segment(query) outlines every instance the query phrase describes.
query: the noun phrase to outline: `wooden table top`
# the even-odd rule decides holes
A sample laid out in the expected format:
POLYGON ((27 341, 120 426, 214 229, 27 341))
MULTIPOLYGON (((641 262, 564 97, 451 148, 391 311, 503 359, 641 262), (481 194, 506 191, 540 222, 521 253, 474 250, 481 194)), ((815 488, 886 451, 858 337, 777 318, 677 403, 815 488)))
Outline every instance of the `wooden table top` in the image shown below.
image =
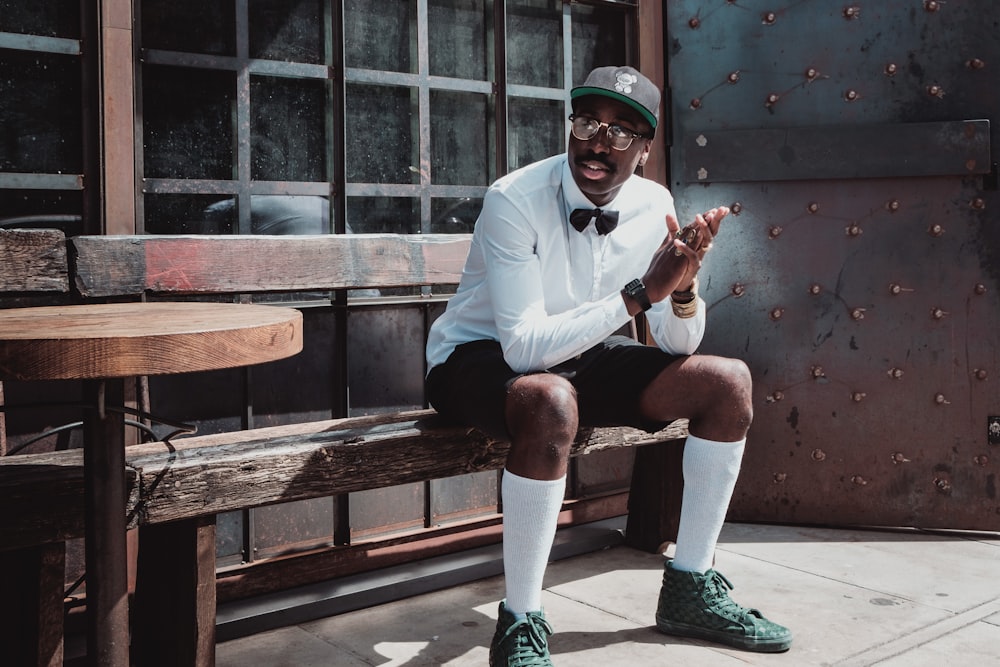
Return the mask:
POLYGON ((0 379, 11 380, 93 379, 180 373, 238 367, 281 359, 297 354, 302 348, 302 315, 297 309, 275 306, 193 302, 134 302, 115 304, 96 304, 0 309, 0 379))

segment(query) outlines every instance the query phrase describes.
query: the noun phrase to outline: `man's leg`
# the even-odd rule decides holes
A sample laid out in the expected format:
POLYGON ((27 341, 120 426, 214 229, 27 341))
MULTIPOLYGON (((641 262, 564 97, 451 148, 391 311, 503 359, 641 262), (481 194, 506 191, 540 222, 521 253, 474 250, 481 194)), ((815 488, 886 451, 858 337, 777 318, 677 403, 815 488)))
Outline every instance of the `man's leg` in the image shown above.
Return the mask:
POLYGON ((511 448, 502 478, 503 526, 503 545, 506 599, 500 606, 498 626, 490 651, 490 667, 505 667, 509 665, 550 665, 546 636, 552 632, 541 611, 541 593, 544 576, 564 495, 570 447, 576 435, 578 422, 576 394, 569 382, 551 374, 533 374, 518 378, 510 387, 506 404, 507 427, 511 434, 511 448))
POLYGON ((656 617, 658 628, 665 633, 702 638, 756 651, 786 651, 791 645, 791 634, 787 629, 764 618, 757 611, 739 606, 728 597, 729 582, 712 568, 714 552, 739 473, 747 431, 752 419, 752 381, 746 365, 736 360, 698 355, 666 368, 644 392, 640 404, 643 414, 655 419, 678 415, 689 416, 689 436, 684 452, 683 469, 685 483, 675 559, 666 565, 656 617))

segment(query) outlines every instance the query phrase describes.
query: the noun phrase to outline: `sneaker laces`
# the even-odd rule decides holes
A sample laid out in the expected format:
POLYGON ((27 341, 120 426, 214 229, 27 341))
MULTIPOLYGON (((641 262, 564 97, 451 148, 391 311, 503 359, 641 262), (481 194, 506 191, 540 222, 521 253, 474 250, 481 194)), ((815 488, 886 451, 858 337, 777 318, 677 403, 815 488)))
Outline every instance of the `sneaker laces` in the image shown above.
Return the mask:
POLYGON ((508 655, 510 667, 530 667, 534 665, 552 665, 547 656, 547 635, 552 634, 553 630, 551 626, 542 616, 528 615, 523 619, 519 619, 507 629, 500 641, 501 644, 507 642, 508 638, 513 638, 511 649, 508 655))
POLYGON ((704 600, 711 603, 717 612, 723 612, 731 618, 745 623, 749 617, 763 618, 758 610, 744 607, 733 600, 729 595, 729 591, 734 589, 734 585, 723 575, 717 571, 711 569, 706 580, 704 600))

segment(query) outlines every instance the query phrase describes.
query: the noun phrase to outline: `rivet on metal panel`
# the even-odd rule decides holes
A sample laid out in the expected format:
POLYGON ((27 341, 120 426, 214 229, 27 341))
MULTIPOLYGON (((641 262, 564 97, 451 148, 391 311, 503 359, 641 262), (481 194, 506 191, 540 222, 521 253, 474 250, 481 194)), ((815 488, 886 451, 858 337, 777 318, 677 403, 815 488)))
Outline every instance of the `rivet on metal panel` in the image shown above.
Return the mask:
POLYGON ((783 228, 779 226, 771 226, 769 229, 769 238, 774 239, 778 237, 783 231, 783 228))
POLYGON ((805 72, 805 76, 808 81, 812 81, 816 79, 819 75, 819 71, 813 67, 809 67, 805 72))
POLYGON ((868 481, 864 477, 859 475, 854 475, 856 476, 852 476, 851 481, 854 484, 860 486, 864 486, 868 484, 868 481))
POLYGON ((845 7, 843 11, 843 15, 846 19, 851 20, 855 20, 860 18, 860 14, 861 10, 860 7, 855 5, 856 6, 851 6, 845 7))
POLYGON ((851 398, 853 402, 858 403, 862 402, 866 397, 867 394, 864 392, 860 392, 856 391, 852 393, 851 398))
POLYGON ((942 98, 945 96, 944 88, 936 84, 932 84, 927 86, 926 90, 928 94, 933 97, 942 98))
POLYGON ((980 466, 985 467, 989 464, 989 457, 986 455, 977 455, 974 459, 975 463, 980 466))
POLYGON ((780 319, 784 313, 784 308, 776 307, 770 311, 769 315, 771 319, 776 321, 780 319))
POLYGON ((886 208, 889 212, 894 213, 900 209, 901 205, 900 201, 896 199, 890 199, 886 204, 886 208))
POLYGON ((947 316, 949 313, 938 307, 936 307, 931 309, 931 314, 932 318, 936 320, 940 320, 947 316))
POLYGON ((704 134, 700 134, 696 137, 695 142, 699 147, 705 147, 708 143, 708 141, 704 134))
POLYGON ((977 165, 977 161, 974 159, 970 159, 966 161, 966 169, 971 172, 975 172, 977 165))
POLYGON ((935 223, 929 227, 928 231, 930 235, 935 237, 939 237, 943 235, 945 231, 942 225, 935 223))
POLYGON ((884 73, 888 76, 892 77, 896 74, 898 70, 898 66, 894 63, 890 62, 885 65, 884 69, 884 73))
POLYGON ((931 12, 935 12, 939 10, 941 3, 936 0, 924 0, 924 6, 926 11, 931 12))
POLYGON ((980 197, 975 197, 970 203, 971 208, 975 210, 985 210, 986 206, 986 203, 984 199, 980 197))
POLYGON ((896 367, 892 367, 894 368, 889 369, 888 374, 892 379, 901 379, 904 373, 902 369, 896 367))
POLYGON ((695 97, 691 100, 690 104, 690 108, 694 109, 698 109, 700 108, 702 103, 700 98, 695 97))
POLYGON ((696 17, 692 17, 688 22, 689 27, 692 29, 696 29, 700 27, 701 23, 700 18, 696 17))
POLYGON ((765 107, 773 107, 779 100, 781 96, 776 93, 770 93, 767 97, 765 103, 765 107))
POLYGON ((706 180, 708 177, 708 171, 703 167, 697 171, 697 175, 699 180, 706 180))
POLYGON ((809 288, 809 293, 812 295, 818 295, 821 293, 822 289, 821 285, 817 283, 812 283, 809 288))
POLYGON ((779 473, 774 473, 773 478, 775 483, 783 483, 787 478, 787 474, 782 472, 777 472, 779 473))
POLYGON ((739 298, 745 294, 745 285, 741 283, 734 283, 731 288, 731 292, 734 297, 739 298))
POLYGON ((741 77, 741 73, 740 70, 733 70, 727 77, 727 82, 731 84, 735 84, 739 82, 741 77))
POLYGON ((988 379, 988 372, 984 369, 974 369, 973 373, 977 380, 983 381, 988 379))
POLYGON ((732 203, 730 207, 730 210, 733 215, 739 215, 742 211, 743 207, 741 203, 737 201, 732 203))
POLYGON ((898 295, 904 292, 910 292, 915 291, 911 288, 905 288, 900 285, 896 283, 890 283, 889 288, 890 294, 894 295, 898 295))
POLYGON ((811 457, 812 459, 818 462, 821 462, 825 460, 827 456, 825 452, 821 449, 817 449, 812 450, 811 457))
POLYGON ((844 94, 844 99, 848 102, 852 102, 857 101, 860 97, 859 93, 853 89, 848 89, 844 94))
POLYGON ((825 378, 824 370, 822 366, 815 365, 810 368, 810 374, 814 379, 818 379, 825 378))
POLYGON ((818 202, 810 202, 807 206, 807 211, 812 214, 814 214, 818 212, 820 208, 818 202))
POLYGON ((776 21, 777 17, 774 12, 765 12, 762 16, 762 23, 765 25, 773 25, 776 21))
POLYGON ((772 403, 779 402, 784 399, 784 394, 781 390, 776 390, 768 395, 765 399, 767 403, 772 403))
POLYGON ((858 307, 851 310, 851 318, 856 321, 860 321, 860 320, 864 319, 866 309, 858 307))
POLYGON ((863 231, 859 224, 855 222, 848 226, 844 229, 848 237, 856 237, 862 235, 863 231))
POLYGON ((985 61, 979 58, 974 58, 966 61, 966 67, 973 70, 982 70, 985 66, 985 61))
POLYGON ((943 393, 937 392, 934 397, 934 403, 937 405, 948 405, 951 403, 946 398, 943 393))
POLYGON ((985 285, 981 283, 977 283, 974 288, 974 293, 977 295, 983 295, 986 293, 987 289, 985 285))
POLYGON ((895 452, 891 457, 892 463, 897 465, 900 464, 911 462, 904 454, 900 452, 895 452))
POLYGON ((947 479, 939 477, 935 477, 934 482, 935 488, 940 492, 946 494, 950 494, 952 487, 951 481, 947 479))

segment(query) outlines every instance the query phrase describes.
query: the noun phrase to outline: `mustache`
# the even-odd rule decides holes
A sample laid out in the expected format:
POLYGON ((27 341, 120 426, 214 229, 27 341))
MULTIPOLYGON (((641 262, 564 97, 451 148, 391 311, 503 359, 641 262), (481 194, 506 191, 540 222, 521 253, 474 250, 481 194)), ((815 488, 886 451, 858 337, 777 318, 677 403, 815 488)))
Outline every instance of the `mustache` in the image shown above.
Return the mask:
POLYGON ((608 161, 607 157, 603 154, 599 154, 589 151, 585 154, 580 155, 576 158, 575 163, 580 166, 587 162, 598 162, 614 174, 616 170, 615 166, 608 161))

